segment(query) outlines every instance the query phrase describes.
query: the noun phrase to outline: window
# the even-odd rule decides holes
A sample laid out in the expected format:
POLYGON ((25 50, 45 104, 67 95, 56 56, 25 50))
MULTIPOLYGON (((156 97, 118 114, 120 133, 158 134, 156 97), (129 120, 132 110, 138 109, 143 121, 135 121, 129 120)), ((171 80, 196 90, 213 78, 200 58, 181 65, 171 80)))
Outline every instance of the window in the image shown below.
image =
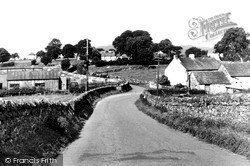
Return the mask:
POLYGON ((45 83, 35 83, 35 87, 45 87, 45 83))
POLYGON ((21 86, 18 84, 10 84, 10 88, 12 89, 15 88, 19 88, 21 86))
POLYGON ((2 87, 2 83, 0 83, 0 89, 4 88, 2 87))

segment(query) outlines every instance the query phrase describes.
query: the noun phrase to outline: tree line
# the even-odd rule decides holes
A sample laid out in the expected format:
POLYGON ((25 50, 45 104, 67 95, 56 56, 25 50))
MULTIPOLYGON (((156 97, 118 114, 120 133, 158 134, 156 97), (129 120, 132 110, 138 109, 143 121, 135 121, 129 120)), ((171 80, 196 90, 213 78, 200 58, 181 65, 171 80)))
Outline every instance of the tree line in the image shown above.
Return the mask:
MULTIPOLYGON (((161 51, 166 54, 163 59, 163 62, 169 63, 173 58, 174 55, 181 57, 186 56, 187 58, 190 54, 194 54, 196 58, 197 57, 206 57, 208 53, 208 50, 203 50, 196 47, 192 47, 186 50, 183 56, 182 51, 183 47, 174 45, 169 39, 162 40, 158 43, 154 43, 152 38, 148 32, 143 30, 137 30, 133 31, 129 30, 126 30, 114 39, 113 44, 116 54, 120 55, 125 54, 129 57, 130 64, 151 64, 154 60, 155 56, 155 52, 161 51)), ((45 51, 41 50, 36 53, 36 57, 41 57, 41 62, 45 64, 51 63, 53 59, 57 59, 61 55, 65 58, 74 58, 75 54, 81 60, 86 60, 87 44, 88 42, 88 47, 89 59, 90 59, 96 62, 101 60, 101 54, 102 48, 96 48, 91 46, 91 40, 87 39, 80 40, 77 44, 73 45, 71 44, 67 44, 62 47, 62 44, 59 39, 54 38, 45 48, 45 51)), ((249 61, 250 57, 249 38, 248 40, 249 33, 246 33, 244 29, 240 27, 234 27, 227 30, 222 39, 214 45, 214 53, 220 54, 221 60, 226 61, 249 61)), ((0 62, 5 62, 12 58, 19 57, 18 53, 10 54, 5 48, 0 48, 0 62)))

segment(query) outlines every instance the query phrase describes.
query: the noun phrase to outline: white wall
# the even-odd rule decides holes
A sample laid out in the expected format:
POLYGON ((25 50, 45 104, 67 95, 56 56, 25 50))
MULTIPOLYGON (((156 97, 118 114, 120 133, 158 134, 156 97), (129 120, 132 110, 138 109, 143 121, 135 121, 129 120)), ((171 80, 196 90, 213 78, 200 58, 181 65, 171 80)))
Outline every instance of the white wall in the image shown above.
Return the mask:
POLYGON ((186 70, 181 63, 179 59, 175 58, 174 58, 165 70, 164 73, 164 75, 166 75, 170 81, 171 85, 175 85, 179 83, 181 83, 183 85, 187 85, 187 74, 186 70))

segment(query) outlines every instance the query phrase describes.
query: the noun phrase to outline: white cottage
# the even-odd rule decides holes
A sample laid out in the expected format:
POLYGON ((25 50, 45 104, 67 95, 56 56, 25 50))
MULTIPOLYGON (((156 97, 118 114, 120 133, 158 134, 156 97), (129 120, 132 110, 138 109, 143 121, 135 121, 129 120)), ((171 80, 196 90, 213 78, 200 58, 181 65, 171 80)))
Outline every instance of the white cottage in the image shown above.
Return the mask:
POLYGON ((250 89, 250 62, 222 62, 223 65, 226 69, 231 77, 231 81, 232 85, 229 87, 236 89, 250 89))
POLYGON ((187 86, 192 89, 197 89, 206 90, 208 94, 209 93, 222 93, 227 92, 227 90, 226 86, 230 84, 230 76, 225 69, 225 67, 220 64, 222 63, 214 58, 206 57, 198 58, 194 58, 192 55, 190 58, 186 57, 182 58, 179 58, 175 57, 171 62, 167 68, 165 69, 164 73, 168 78, 170 81, 171 85, 175 85, 180 83, 187 86))

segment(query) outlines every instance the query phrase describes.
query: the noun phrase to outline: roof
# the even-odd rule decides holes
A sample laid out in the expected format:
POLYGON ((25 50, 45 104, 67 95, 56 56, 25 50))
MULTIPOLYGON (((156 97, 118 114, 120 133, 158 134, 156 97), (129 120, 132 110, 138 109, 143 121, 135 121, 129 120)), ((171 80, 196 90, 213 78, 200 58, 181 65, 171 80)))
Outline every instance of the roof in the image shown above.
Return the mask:
POLYGON ((250 62, 223 62, 223 64, 229 73, 231 77, 250 77, 250 62))
POLYGON ((213 58, 208 57, 200 58, 191 59, 191 58, 186 57, 184 58, 180 58, 180 60, 182 64, 186 69, 186 70, 191 71, 201 71, 214 70, 218 70, 221 64, 219 61, 213 58))
POLYGON ((58 70, 49 70, 51 71, 45 70, 41 70, 37 71, 21 71, 23 72, 18 71, 8 72, 7 76, 7 80, 9 81, 13 81, 28 80, 52 80, 59 79, 60 73, 60 71, 58 70))
POLYGON ((213 84, 230 84, 230 82, 226 76, 224 72, 216 71, 209 71, 203 72, 204 71, 200 72, 193 72, 194 75, 196 79, 199 83, 200 85, 213 84))

